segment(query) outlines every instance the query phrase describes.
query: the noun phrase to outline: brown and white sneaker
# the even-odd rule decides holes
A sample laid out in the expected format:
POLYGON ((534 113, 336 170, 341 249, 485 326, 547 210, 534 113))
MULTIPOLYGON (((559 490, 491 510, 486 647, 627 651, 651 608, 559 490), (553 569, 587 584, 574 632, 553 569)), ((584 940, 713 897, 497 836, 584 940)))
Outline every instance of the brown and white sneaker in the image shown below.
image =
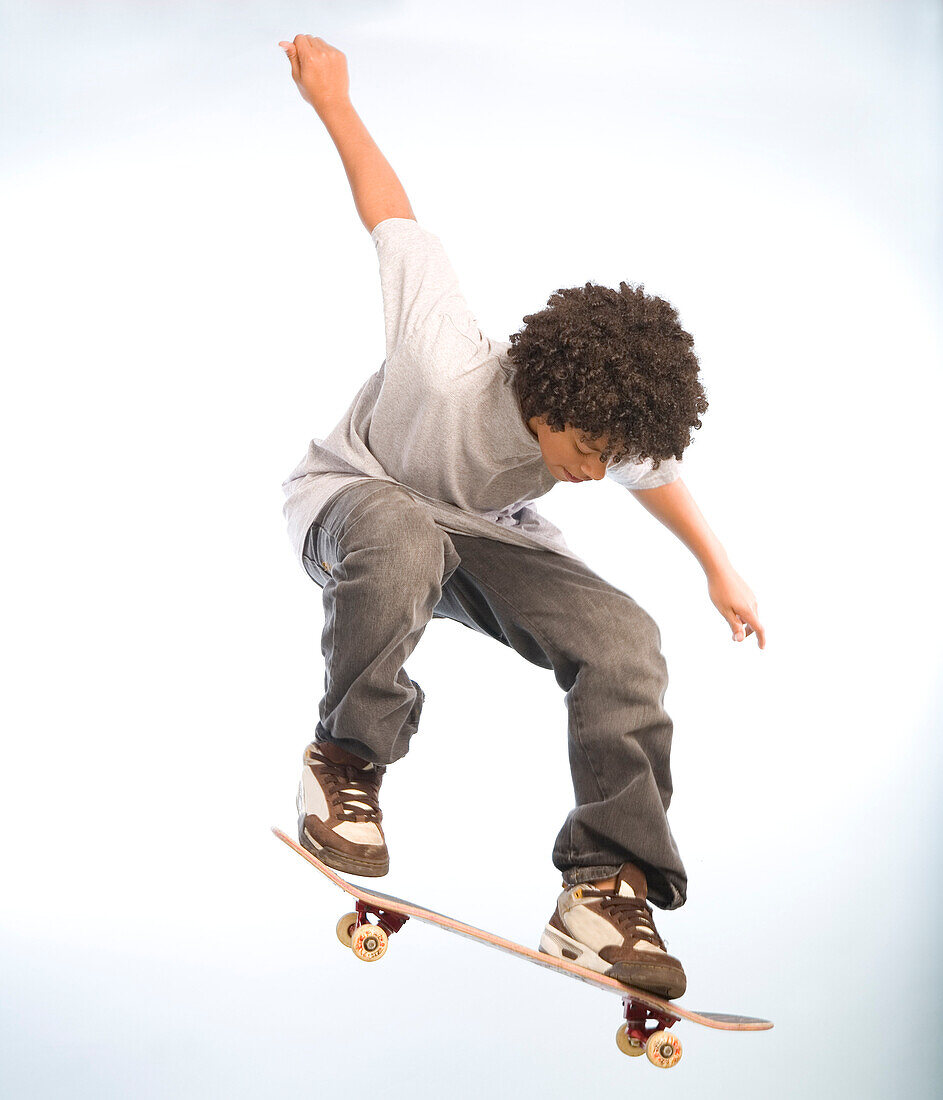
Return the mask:
POLYGON ((381 825, 382 815, 378 802, 378 791, 387 767, 366 762, 331 743, 314 741, 305 748, 303 771, 297 798, 299 843, 326 864, 340 871, 367 877, 378 877, 389 873, 389 856, 381 825))
POLYGON ((686 989, 686 977, 680 961, 667 953, 664 942, 656 931, 647 899, 647 882, 644 872, 633 864, 625 863, 615 877, 615 888, 602 890, 591 884, 582 884, 565 888, 558 897, 556 907, 540 939, 539 951, 564 959, 666 998, 679 998, 686 989))

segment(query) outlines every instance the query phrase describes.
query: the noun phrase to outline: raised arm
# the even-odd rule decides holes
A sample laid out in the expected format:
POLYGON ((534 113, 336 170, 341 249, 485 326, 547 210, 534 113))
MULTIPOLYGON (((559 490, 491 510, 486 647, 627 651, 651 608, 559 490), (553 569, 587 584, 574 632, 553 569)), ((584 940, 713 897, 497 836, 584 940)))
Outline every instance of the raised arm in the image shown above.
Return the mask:
POLYGON ((366 229, 371 232, 380 221, 393 217, 416 220, 407 196, 396 174, 372 138, 352 105, 349 95, 349 80, 345 55, 318 37, 298 33, 291 42, 284 40, 278 43, 285 51, 291 64, 291 74, 303 99, 312 106, 327 129, 342 159, 358 213, 366 229))

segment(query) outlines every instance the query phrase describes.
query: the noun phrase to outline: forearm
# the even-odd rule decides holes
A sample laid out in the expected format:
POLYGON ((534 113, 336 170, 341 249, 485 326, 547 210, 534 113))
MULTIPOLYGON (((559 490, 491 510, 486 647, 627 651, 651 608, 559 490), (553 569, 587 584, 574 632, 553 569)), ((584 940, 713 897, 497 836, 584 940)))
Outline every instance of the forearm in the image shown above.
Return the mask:
POLYGON ((407 196, 396 174, 370 135, 349 99, 335 101, 322 109, 319 115, 336 146, 344 166, 358 213, 367 230, 371 232, 377 223, 389 217, 415 218, 407 196))
POLYGON ((725 549, 711 530, 682 479, 678 479, 665 485, 643 490, 630 490, 643 506, 684 543, 699 562, 707 575, 730 564, 725 549))

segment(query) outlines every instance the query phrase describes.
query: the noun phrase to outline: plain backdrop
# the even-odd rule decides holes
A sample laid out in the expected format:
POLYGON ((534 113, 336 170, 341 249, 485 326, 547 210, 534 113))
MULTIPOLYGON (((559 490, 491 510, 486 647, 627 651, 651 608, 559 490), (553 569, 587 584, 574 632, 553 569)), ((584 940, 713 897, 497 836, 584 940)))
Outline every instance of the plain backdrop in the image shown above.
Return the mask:
MULTIPOLYGON (((941 78, 943 11, 933 2, 511 2, 191 3, 5 3, 0 6, 2 307, 3 687, 0 1094, 11 1097, 430 1097, 624 1095, 704 1097, 930 1097, 940 1088, 941 723, 939 537, 941 78), (292 557, 281 512, 281 481, 382 361, 383 327, 376 257, 330 137, 294 88, 279 39, 318 34, 347 54, 353 103, 402 180, 419 221, 441 237, 484 332, 504 340, 559 287, 626 280, 670 299, 694 337, 710 407, 685 457, 685 482, 757 600, 769 644, 733 643, 694 557, 615 483, 557 487, 537 504, 591 567, 632 596, 658 620, 671 679, 665 702, 674 721, 672 826, 689 874, 688 904, 655 920, 688 972, 688 1007, 771 1017, 772 1032, 732 1035, 680 1024, 685 1058, 668 1074, 618 1053, 619 999, 414 921, 372 966, 341 950, 333 929, 348 900, 272 836, 270 825, 295 828, 294 793, 323 688, 321 593, 292 557)), ((563 697, 550 672, 454 622, 434 620, 406 667, 428 694, 420 731, 381 789, 392 870, 378 887, 534 946, 560 889, 551 844, 572 802, 563 697)))

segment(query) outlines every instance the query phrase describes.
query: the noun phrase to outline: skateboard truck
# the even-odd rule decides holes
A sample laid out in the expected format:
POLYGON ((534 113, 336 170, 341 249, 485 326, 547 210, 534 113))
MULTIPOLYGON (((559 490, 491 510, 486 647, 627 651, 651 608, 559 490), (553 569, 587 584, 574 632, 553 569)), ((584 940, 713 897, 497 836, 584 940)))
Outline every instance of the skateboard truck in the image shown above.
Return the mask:
POLYGON ((629 996, 623 996, 625 1023, 619 1027, 616 1036, 616 1044, 622 1052, 630 1056, 646 1054, 651 1062, 660 1068, 671 1068, 681 1059, 682 1050, 679 1038, 666 1029, 679 1022, 680 1018, 636 1002, 629 996))
POLYGON ((358 899, 356 903, 356 911, 342 916, 338 922, 336 930, 338 938, 342 944, 352 949, 356 957, 364 961, 375 961, 385 954, 390 935, 400 930, 409 918, 405 915, 373 906, 358 899), (373 920, 369 920, 371 912, 375 915, 373 920))

